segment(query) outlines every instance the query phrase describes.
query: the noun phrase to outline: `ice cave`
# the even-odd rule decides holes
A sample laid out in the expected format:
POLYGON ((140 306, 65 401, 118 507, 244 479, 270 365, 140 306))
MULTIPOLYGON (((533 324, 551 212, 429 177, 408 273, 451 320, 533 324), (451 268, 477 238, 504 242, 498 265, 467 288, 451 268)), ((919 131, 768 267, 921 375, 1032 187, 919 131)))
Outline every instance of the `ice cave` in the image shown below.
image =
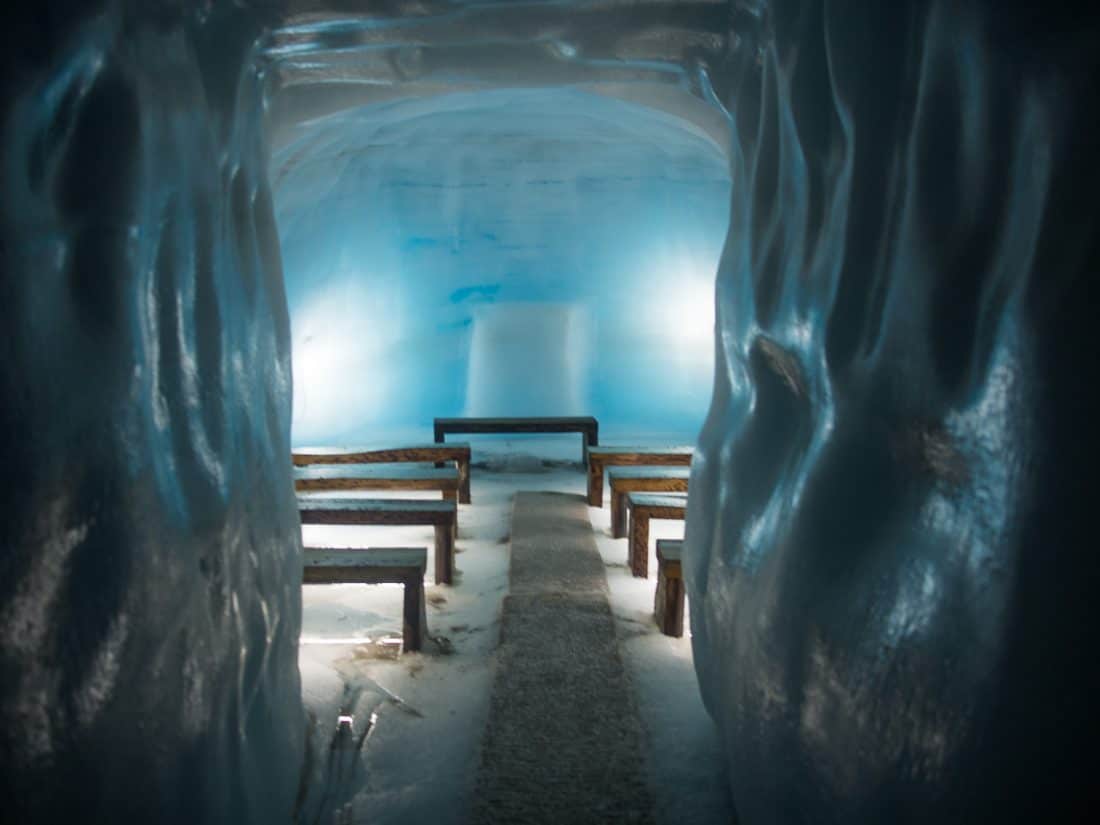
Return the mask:
POLYGON ((11 823, 737 823, 753 825, 1090 821, 1099 682, 1089 649, 1100 563, 1090 548, 1097 395, 1092 389, 1099 238, 1100 11, 1057 0, 843 2, 839 0, 105 0, 43 2, 4 11, 0 298, 6 330, 0 368, 0 786, 11 823))

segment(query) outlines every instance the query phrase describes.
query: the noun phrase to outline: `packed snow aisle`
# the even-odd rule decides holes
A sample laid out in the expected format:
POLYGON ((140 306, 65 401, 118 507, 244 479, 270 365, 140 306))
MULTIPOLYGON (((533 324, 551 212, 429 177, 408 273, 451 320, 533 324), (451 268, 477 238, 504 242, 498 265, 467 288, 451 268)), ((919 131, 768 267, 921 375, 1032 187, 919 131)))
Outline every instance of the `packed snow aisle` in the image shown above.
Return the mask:
MULTIPOLYGON (((423 653, 400 653, 401 586, 333 585, 306 587, 303 594, 303 635, 300 657, 305 705, 316 718, 314 736, 327 743, 339 715, 351 715, 356 736, 371 726, 361 761, 351 758, 344 785, 339 789, 358 823, 468 822, 475 805, 474 795, 500 637, 501 604, 508 592, 513 497, 520 491, 565 493, 583 506, 586 474, 576 461, 577 441, 542 438, 474 441, 473 504, 461 506, 456 586, 427 585, 429 641, 423 653)), ((653 620, 654 579, 634 579, 627 568, 625 540, 610 537, 609 509, 585 507, 606 578, 615 628, 613 642, 621 653, 644 735, 645 775, 655 802, 655 822, 729 823, 730 811, 719 741, 700 700, 691 659, 690 635, 675 639, 661 634, 653 620)), ((380 538, 392 545, 431 544, 431 529, 305 526, 305 541, 369 546, 380 538)), ((654 521, 652 539, 683 536, 682 523, 654 521)), ((549 716, 540 721, 550 729, 561 721, 549 716)))

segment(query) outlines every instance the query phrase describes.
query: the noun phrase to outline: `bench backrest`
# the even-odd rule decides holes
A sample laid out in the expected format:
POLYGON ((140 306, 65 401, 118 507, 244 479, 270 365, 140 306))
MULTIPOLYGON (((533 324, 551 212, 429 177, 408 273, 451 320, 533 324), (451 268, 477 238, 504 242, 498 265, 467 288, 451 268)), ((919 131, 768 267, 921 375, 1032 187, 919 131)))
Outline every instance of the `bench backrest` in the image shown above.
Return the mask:
POLYGON ((455 442, 445 444, 431 443, 380 448, 332 448, 326 447, 302 448, 291 453, 293 464, 298 467, 319 464, 360 464, 406 462, 424 462, 470 460, 471 449, 468 443, 455 442))
POLYGON ((478 427, 487 426, 567 426, 589 427, 598 424, 596 417, 588 416, 542 417, 470 417, 438 418, 434 419, 435 426, 450 428, 470 426, 478 427))
POLYGON ((589 456, 598 458, 607 463, 615 460, 643 464, 646 457, 660 457, 666 459, 679 459, 685 464, 689 463, 694 454, 694 448, 689 446, 648 447, 642 446, 595 446, 589 448, 589 456))

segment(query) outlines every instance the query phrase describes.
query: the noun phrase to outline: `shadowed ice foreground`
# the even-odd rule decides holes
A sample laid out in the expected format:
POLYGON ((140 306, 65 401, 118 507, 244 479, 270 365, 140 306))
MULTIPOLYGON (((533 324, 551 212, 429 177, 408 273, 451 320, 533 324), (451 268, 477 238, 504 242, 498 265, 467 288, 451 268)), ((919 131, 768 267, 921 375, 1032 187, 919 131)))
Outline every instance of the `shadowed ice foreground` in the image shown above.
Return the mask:
POLYGON ((291 822, 307 757, 295 651, 300 625, 300 537, 290 472, 291 410, 298 440, 371 440, 451 414, 596 414, 625 441, 633 431, 697 435, 684 555, 700 689, 725 741, 731 792, 742 823, 1061 821, 1090 796, 1096 682, 1089 653, 1096 568, 1089 495, 1095 473, 1095 359, 1097 14, 1059 2, 568 2, 500 3, 283 0, 49 3, 4 12, 0 302, 5 314, 0 413, 0 784, 13 822, 291 822))
POLYGON ((1090 592, 1098 567, 1087 533, 1095 407, 1079 386, 1097 348, 1089 330, 1097 257, 1095 125, 1089 111, 1095 86, 1095 21, 1028 4, 857 4, 777 3, 739 30, 747 51, 728 76, 735 130, 730 231, 718 279, 719 342, 715 394, 692 475, 686 553, 696 665, 705 699, 726 739, 733 796, 745 822, 827 822, 1034 821, 1059 818, 1088 793, 1088 770, 1075 754, 1090 750, 1096 733, 1091 666, 1081 659, 1093 613, 1090 592))
POLYGON ((260 21, 224 5, 203 21, 169 6, 53 4, 3 13, 3 153, 0 297, 6 324, 0 370, 0 510, 0 785, 7 822, 286 822, 301 769, 304 724, 296 659, 300 616, 300 536, 288 460, 290 412, 289 329, 259 114, 264 89, 253 62, 260 21))

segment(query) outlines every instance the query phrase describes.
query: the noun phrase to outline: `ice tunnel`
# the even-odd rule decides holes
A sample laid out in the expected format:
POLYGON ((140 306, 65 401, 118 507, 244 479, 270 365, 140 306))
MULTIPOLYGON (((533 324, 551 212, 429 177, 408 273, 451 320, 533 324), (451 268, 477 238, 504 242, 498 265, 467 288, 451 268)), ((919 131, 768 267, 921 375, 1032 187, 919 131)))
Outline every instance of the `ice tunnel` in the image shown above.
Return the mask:
POLYGON ((614 440, 641 435, 695 440, 684 549, 695 672, 723 744, 730 797, 743 824, 1073 821, 1092 797, 1096 715, 1093 479, 1096 473, 1095 336, 1100 13, 1065 2, 750 0, 505 2, 305 0, 30 3, 4 12, 0 288, 6 326, 0 363, 0 787, 12 822, 300 822, 303 781, 320 757, 303 711, 297 649, 301 618, 301 535, 289 460, 292 443, 374 441, 423 433, 432 415, 597 414, 614 440))

